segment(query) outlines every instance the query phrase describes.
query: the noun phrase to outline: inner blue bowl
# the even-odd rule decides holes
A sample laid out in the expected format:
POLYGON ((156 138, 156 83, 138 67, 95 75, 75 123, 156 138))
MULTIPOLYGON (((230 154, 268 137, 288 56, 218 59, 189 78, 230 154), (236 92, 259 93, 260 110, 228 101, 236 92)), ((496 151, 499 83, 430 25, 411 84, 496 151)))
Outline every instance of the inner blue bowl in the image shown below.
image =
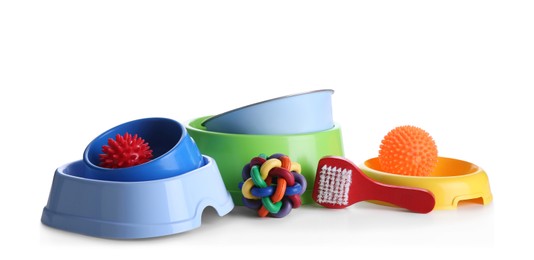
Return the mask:
POLYGON ((93 179, 112 181, 143 181, 154 180, 176 176, 196 169, 203 166, 203 158, 195 143, 186 131, 185 127, 175 120, 164 118, 145 118, 132 121, 119 125, 108 130, 97 137, 88 145, 84 152, 83 161, 88 168, 83 177, 93 179), (117 134, 124 135, 125 133, 136 134, 147 142, 153 152, 153 159, 146 163, 135 166, 124 168, 108 168, 100 167, 100 161, 99 154, 102 154, 102 147, 108 144, 108 139, 115 139, 117 134))

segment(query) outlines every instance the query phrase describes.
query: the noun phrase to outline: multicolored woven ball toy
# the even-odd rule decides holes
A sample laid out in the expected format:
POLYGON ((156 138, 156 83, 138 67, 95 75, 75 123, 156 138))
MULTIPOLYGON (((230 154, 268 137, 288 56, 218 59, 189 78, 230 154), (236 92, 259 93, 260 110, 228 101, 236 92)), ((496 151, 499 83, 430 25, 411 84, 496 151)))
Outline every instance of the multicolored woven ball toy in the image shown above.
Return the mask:
POLYGON ((243 182, 239 183, 239 187, 242 191, 244 205, 249 208, 257 211, 260 217, 264 217, 269 216, 277 218, 282 218, 289 214, 292 208, 298 208, 302 205, 301 196, 307 188, 307 182, 301 173, 301 166, 296 162, 292 162, 289 157, 283 154, 274 154, 268 157, 261 153, 258 157, 251 158, 253 159, 243 167, 242 174, 243 182))

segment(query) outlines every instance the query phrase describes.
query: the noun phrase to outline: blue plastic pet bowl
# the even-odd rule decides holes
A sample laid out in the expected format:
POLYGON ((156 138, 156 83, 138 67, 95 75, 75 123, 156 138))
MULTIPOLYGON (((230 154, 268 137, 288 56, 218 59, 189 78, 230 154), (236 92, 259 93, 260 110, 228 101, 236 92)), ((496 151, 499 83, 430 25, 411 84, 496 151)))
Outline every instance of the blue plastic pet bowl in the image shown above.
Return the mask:
POLYGON ((324 131, 334 127, 334 123, 332 113, 332 104, 331 97, 334 91, 329 89, 326 89, 281 97, 264 101, 239 108, 208 118, 201 123, 207 130, 215 132, 241 134, 272 135, 300 134, 324 131))
POLYGON ((143 181, 154 180, 176 176, 196 169, 202 166, 204 161, 201 154, 193 140, 189 135, 184 126, 175 120, 164 118, 146 118, 136 120, 119 125, 103 133, 92 141, 87 147, 84 152, 83 159, 88 168, 83 177, 91 179, 114 181, 143 181), (109 138, 114 139, 117 134, 124 135, 126 132, 137 135, 145 140, 153 151, 153 159, 143 164, 125 168, 105 168, 99 166, 100 162, 99 156, 102 152, 102 146, 107 144, 109 138))
MULTIPOLYGON (((208 206, 212 206, 221 217, 233 209, 234 205, 230 196, 225 187, 215 161, 207 156, 203 156, 203 167, 173 177, 149 181, 127 182, 120 182, 85 178, 89 168, 80 160, 60 167, 56 170, 48 202, 43 211, 41 220, 43 224, 59 229, 91 236, 118 239, 133 239, 163 236, 187 231, 199 227, 203 210, 208 206)), ((149 169, 146 175, 154 174, 154 169, 149 169)))

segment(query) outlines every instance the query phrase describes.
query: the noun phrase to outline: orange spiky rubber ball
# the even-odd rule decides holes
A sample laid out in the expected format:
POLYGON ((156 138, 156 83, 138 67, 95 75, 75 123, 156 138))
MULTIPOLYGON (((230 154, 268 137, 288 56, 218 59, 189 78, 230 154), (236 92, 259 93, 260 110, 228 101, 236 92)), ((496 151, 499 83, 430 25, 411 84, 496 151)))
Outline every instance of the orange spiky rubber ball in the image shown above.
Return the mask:
POLYGON ((427 132, 420 128, 413 126, 400 126, 390 131, 383 139, 381 143, 378 159, 380 164, 381 170, 387 172, 396 174, 418 176, 429 176, 435 167, 437 163, 438 154, 437 147, 433 139, 427 132))
POLYGON ((126 132, 124 136, 117 134, 115 139, 109 138, 108 141, 108 145, 103 145, 102 148, 103 154, 99 154, 100 162, 100 166, 107 168, 125 168, 141 164, 149 161, 153 156, 149 146, 145 141, 136 134, 133 136, 126 132))

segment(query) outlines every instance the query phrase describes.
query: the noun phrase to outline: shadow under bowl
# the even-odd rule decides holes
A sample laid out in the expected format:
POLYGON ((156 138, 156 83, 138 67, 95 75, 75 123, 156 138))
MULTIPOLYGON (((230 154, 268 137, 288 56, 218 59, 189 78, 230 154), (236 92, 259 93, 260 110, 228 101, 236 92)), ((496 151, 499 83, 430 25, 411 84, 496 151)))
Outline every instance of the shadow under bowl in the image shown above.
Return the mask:
POLYGON ((81 160, 59 167, 55 172, 48 202, 43 211, 41 220, 43 224, 54 228, 96 237, 119 239, 136 239, 163 236, 188 231, 200 226, 202 211, 208 206, 212 206, 221 217, 233 209, 234 205, 230 196, 225 187, 215 162, 211 157, 203 156, 204 166, 184 174, 168 178, 150 181, 134 182, 120 182, 90 179, 84 178, 87 168, 81 160))
MULTIPOLYGON (((291 160, 299 163, 302 168, 302 174, 305 178, 308 184, 312 184, 315 180, 316 168, 319 161, 323 156, 331 155, 338 156, 343 156, 343 150, 341 130, 338 124, 328 130, 304 134, 284 135, 263 135, 235 134, 216 132, 207 130, 201 123, 208 117, 200 117, 189 122, 186 126, 187 130, 196 143, 202 154, 210 156, 216 160, 226 187, 232 196, 233 200, 236 205, 243 205, 241 191, 238 187, 239 182, 243 181, 241 175, 242 170, 245 164, 249 163, 252 158, 257 156, 262 153, 268 156, 277 153, 282 153, 290 157, 291 160)), ((314 185, 308 185, 307 189, 302 196, 303 205, 313 203, 311 196, 311 191, 314 185)))
POLYGON ((412 176, 388 173, 381 170, 378 158, 373 158, 366 161, 359 167, 367 176, 376 181, 386 184, 419 188, 426 189, 433 193, 436 201, 435 209, 456 209, 460 201, 469 201, 485 205, 490 203, 493 198, 490 189, 489 180, 485 171, 477 165, 461 160, 443 157, 438 157, 438 162, 433 172, 428 176, 412 176))

